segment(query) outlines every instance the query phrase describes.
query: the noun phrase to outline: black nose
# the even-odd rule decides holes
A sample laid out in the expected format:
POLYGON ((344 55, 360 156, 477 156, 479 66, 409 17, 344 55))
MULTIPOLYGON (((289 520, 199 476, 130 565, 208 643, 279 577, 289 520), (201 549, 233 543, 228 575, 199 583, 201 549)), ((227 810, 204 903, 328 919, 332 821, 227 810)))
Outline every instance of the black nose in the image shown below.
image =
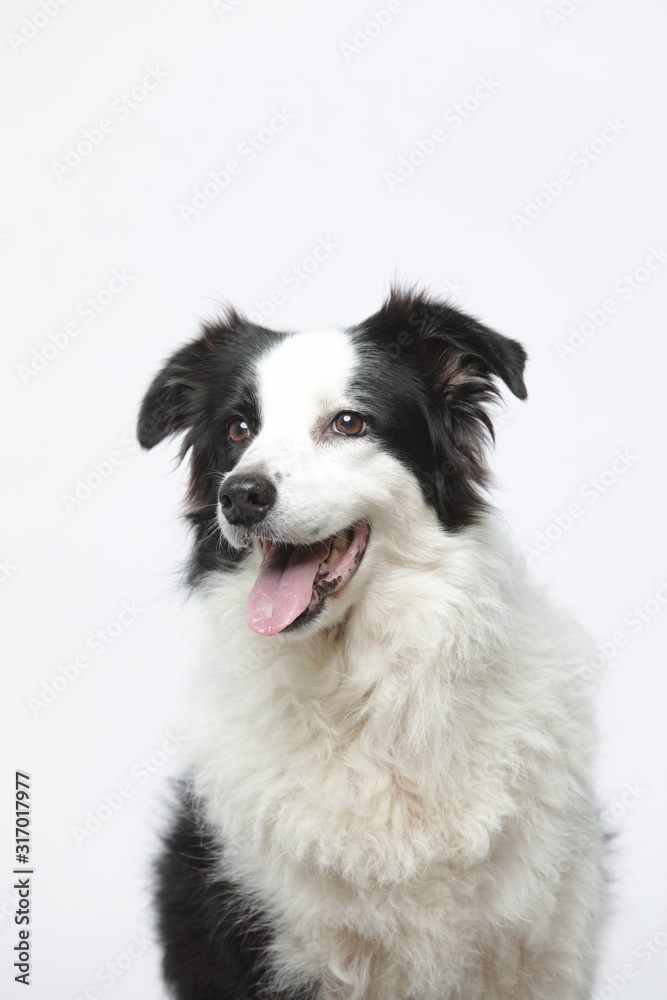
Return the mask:
POLYGON ((276 500, 276 490, 273 484, 265 475, 236 475, 228 478, 221 487, 219 498, 223 514, 230 524, 248 526, 262 521, 276 500))

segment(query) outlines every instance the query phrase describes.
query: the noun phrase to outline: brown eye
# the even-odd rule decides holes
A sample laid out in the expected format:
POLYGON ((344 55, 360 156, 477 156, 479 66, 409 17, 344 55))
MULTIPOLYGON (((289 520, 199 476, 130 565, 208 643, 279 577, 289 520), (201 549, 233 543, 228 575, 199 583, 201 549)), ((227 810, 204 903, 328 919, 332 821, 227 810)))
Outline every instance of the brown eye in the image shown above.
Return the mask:
POLYGON ((359 435, 365 429, 366 425, 362 417, 355 413, 349 413, 345 412, 338 415, 335 419, 332 425, 333 430, 337 433, 349 436, 359 435))
POLYGON ((247 422, 241 418, 235 418, 228 426, 228 432, 231 440, 237 443, 243 442, 249 437, 250 431, 247 422))

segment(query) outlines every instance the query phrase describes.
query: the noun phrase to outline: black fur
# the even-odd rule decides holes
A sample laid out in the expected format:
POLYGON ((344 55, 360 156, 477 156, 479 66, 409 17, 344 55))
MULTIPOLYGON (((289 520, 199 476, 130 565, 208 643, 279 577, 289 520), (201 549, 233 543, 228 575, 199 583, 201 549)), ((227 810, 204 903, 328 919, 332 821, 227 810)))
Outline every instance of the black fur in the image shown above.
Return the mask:
POLYGON ((180 790, 180 808, 175 822, 164 843, 164 851, 156 867, 156 898, 159 933, 163 948, 163 970, 165 979, 177 1000, 314 1000, 316 985, 300 992, 286 992, 272 988, 268 948, 272 938, 266 918, 232 882, 220 876, 220 862, 224 854, 217 841, 202 825, 196 801, 183 785, 180 790))
POLYGON ((260 423, 259 409, 252 390, 252 366, 264 352, 279 342, 284 335, 252 324, 230 309, 218 323, 204 325, 201 336, 176 352, 166 363, 154 379, 143 401, 139 415, 137 435, 142 447, 151 448, 171 434, 186 431, 180 451, 181 460, 190 452, 191 464, 187 515, 195 531, 195 542, 190 564, 189 583, 194 585, 207 571, 232 569, 245 554, 232 549, 216 529, 215 515, 221 474, 229 472, 242 453, 242 448, 231 444, 227 431, 230 420, 242 412, 257 434, 260 423))
POLYGON ((391 452, 409 467, 420 483, 426 500, 434 506, 444 527, 454 531, 473 522, 487 505, 483 493, 491 480, 485 454, 487 442, 495 437, 486 405, 501 396, 492 377, 500 377, 518 398, 525 399, 527 394, 522 374, 527 356, 520 344, 493 331, 448 304, 436 301, 425 294, 394 289, 379 312, 351 330, 366 359, 355 378, 354 389, 374 417, 374 428, 391 452))

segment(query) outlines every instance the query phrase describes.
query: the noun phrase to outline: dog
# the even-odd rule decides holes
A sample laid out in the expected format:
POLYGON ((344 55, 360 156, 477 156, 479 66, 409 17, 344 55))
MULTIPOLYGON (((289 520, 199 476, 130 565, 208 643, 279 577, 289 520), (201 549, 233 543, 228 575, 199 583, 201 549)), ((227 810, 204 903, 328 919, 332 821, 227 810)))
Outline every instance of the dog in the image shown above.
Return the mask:
POLYGON ((205 648, 192 699, 187 772, 156 869, 156 903, 165 979, 177 1000, 583 1000, 591 994, 605 895, 602 844, 590 774, 596 741, 588 685, 581 683, 581 663, 591 652, 587 634, 531 583, 519 548, 489 502, 492 413, 502 386, 524 400, 524 347, 424 291, 394 287, 378 312, 351 328, 281 333, 249 322, 231 308, 170 358, 149 387, 140 410, 137 435, 144 449, 182 432, 181 456, 191 459, 187 514, 195 535, 187 582, 200 599, 205 648))

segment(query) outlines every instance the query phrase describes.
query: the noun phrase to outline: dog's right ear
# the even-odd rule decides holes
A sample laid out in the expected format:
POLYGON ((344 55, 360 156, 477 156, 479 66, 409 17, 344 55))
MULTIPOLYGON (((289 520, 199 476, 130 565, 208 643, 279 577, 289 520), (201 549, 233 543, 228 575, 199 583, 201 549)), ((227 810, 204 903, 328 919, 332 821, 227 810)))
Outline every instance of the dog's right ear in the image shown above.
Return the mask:
POLYGON ((164 365, 151 384, 142 402, 137 425, 137 437, 142 447, 150 449, 168 436, 193 425, 196 414, 196 396, 203 387, 205 375, 210 359, 210 349, 205 336, 186 345, 175 353, 164 365))

